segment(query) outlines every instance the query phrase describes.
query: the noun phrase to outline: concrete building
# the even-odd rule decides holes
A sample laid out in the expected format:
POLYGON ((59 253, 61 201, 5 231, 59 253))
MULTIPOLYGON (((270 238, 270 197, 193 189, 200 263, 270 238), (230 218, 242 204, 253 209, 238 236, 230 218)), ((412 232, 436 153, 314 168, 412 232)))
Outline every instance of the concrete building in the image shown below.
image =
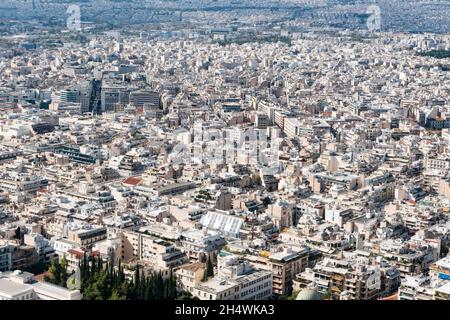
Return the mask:
POLYGON ((0 272, 0 300, 82 300, 82 295, 79 290, 70 290, 47 283, 39 282, 35 281, 31 273, 23 272, 18 270, 13 272, 0 272))
POLYGON ((300 251, 296 251, 289 247, 280 252, 276 253, 269 256, 270 266, 272 271, 273 281, 273 293, 279 295, 283 295, 292 293, 293 287, 293 281, 295 276, 306 269, 308 262, 308 254, 306 250, 300 251))
POLYGON ((272 296, 272 275, 270 271, 264 270, 257 270, 249 263, 231 254, 225 252, 221 252, 218 257, 218 274, 204 282, 202 282, 192 289, 192 294, 202 300, 265 300, 272 296))

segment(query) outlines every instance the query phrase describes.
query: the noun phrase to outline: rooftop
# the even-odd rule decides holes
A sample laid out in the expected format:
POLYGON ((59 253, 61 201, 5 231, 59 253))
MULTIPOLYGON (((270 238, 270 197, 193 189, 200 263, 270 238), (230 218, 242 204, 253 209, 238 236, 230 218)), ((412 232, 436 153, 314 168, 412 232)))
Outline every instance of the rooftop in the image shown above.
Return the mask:
POLYGON ((0 296, 8 297, 9 298, 13 298, 18 295, 29 293, 31 293, 33 290, 32 286, 27 284, 21 284, 8 279, 6 279, 0 278, 0 296))

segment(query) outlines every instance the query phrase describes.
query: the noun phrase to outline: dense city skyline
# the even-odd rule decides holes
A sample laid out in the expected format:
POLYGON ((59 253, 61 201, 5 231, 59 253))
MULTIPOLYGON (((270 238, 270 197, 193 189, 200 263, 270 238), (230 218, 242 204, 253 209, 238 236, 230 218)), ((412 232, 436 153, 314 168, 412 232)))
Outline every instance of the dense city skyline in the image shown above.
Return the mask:
MULTIPOLYGON (((220 0, 166 1, 21 1, 5 0, 0 5, 0 300, 363 300, 450 300, 450 22, 450 1, 352 1, 334 0, 224 1, 220 0)), ((267 315, 275 311, 262 304, 267 315)), ((187 315, 185 307, 175 312, 187 315)))

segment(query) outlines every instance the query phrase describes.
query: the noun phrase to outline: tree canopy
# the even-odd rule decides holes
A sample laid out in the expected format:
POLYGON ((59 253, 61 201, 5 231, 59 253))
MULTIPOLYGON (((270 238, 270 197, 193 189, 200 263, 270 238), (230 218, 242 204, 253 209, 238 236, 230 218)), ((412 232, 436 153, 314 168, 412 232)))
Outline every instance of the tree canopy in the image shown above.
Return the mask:
POLYGON ((126 279, 123 267, 120 262, 116 270, 109 264, 103 265, 102 258, 95 258, 90 260, 85 256, 83 260, 80 264, 81 284, 81 290, 86 300, 174 300, 180 297, 188 300, 190 296, 183 292, 177 292, 175 277, 171 274, 165 278, 161 272, 154 272, 146 276, 138 264, 134 272, 133 280, 130 281, 126 279))

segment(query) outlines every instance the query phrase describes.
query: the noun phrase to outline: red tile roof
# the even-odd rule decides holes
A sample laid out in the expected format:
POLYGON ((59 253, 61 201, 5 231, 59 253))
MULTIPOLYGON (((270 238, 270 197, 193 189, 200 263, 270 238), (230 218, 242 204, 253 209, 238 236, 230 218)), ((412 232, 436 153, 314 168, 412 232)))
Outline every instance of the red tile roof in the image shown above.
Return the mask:
POLYGON ((34 277, 35 280, 41 282, 45 281, 44 280, 44 278, 46 275, 50 275, 50 272, 46 271, 48 272, 44 272, 40 274, 36 274, 34 277))
MULTIPOLYGON (((67 252, 72 255, 73 255, 78 259, 83 259, 85 251, 84 251, 77 249, 69 249, 67 252)), ((99 256, 99 252, 97 251, 93 251, 88 253, 89 256, 94 257, 99 256)))
POLYGON ((142 182, 142 179, 133 177, 129 177, 121 182, 124 184, 126 184, 135 186, 142 182))

